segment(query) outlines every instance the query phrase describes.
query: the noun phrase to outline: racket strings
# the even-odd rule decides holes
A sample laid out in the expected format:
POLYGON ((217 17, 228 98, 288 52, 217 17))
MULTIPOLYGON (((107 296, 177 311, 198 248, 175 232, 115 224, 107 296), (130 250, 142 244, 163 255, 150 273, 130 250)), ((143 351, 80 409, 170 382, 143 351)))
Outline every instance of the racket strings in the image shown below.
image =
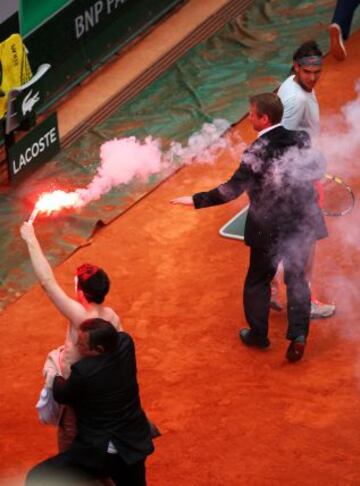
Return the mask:
POLYGON ((332 216, 341 216, 350 212, 354 206, 355 198, 351 188, 343 181, 339 177, 327 175, 322 185, 323 187, 323 196, 322 209, 325 215, 332 216))

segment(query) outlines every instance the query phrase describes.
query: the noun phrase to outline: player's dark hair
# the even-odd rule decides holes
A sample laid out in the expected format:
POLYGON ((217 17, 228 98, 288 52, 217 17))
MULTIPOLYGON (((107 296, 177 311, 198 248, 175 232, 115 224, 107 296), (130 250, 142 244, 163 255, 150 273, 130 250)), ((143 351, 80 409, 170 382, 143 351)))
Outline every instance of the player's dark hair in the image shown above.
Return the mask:
POLYGON ((88 302, 93 302, 100 304, 104 301, 105 297, 109 290, 110 286, 110 281, 107 275, 104 270, 94 265, 88 264, 86 263, 77 268, 76 274, 78 278, 78 287, 83 293, 85 297, 88 302))
POLYGON ((279 96, 274 93, 264 93, 251 96, 249 100, 251 105, 255 105, 258 116, 268 115, 269 119, 273 125, 280 123, 283 115, 283 105, 279 96))
POLYGON ((318 56, 322 57, 324 55, 323 54, 317 43, 313 40, 309 40, 301 45, 294 53, 293 56, 293 61, 296 62, 300 59, 305 57, 314 56, 318 56))
POLYGON ((102 348, 104 352, 111 352, 115 350, 117 345, 118 339, 118 334, 116 330, 112 324, 100 318, 93 318, 85 320, 81 323, 80 327, 80 331, 88 333, 89 337, 89 349, 95 349, 102 348))

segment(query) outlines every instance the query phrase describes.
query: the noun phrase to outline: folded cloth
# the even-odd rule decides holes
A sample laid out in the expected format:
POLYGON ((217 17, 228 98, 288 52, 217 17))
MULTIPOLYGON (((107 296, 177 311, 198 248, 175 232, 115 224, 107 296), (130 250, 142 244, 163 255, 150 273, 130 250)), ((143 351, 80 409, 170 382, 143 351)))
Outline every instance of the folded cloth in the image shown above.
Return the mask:
POLYGON ((56 402, 54 398, 52 389, 45 386, 40 393, 39 399, 36 405, 40 421, 45 424, 54 425, 58 425, 61 413, 61 406, 56 402))
POLYGON ((64 349, 63 345, 51 351, 48 355, 44 364, 43 370, 43 374, 45 378, 45 386, 52 389, 54 379, 56 375, 62 375, 61 365, 60 362, 61 354, 64 349))
POLYGON ((62 414, 63 407, 56 402, 53 396, 52 388, 54 379, 56 375, 61 375, 60 358, 61 353, 63 350, 63 346, 60 347, 51 351, 48 355, 43 368, 43 374, 45 377, 45 382, 40 394, 36 407, 39 417, 39 419, 42 423, 50 425, 58 425, 62 414))

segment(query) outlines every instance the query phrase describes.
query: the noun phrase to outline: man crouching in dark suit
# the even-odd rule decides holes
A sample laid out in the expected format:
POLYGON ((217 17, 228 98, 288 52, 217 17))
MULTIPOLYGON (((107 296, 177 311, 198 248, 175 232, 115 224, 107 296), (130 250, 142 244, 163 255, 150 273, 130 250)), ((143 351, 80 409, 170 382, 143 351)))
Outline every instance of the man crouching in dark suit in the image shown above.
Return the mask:
POLYGON ((70 377, 66 380, 59 376, 55 377, 53 389, 54 397, 59 403, 71 405, 75 411, 78 427, 78 433, 69 449, 37 465, 28 473, 26 485, 65 485, 86 484, 97 478, 111 478, 116 485, 129 486, 145 486, 145 458, 154 451, 148 421, 141 407, 136 372, 135 348, 132 338, 125 332, 117 332, 111 324, 99 318, 85 320, 80 326, 77 346, 81 356, 81 360, 72 365, 70 377))
POLYGON ((250 329, 240 329, 240 338, 244 345, 265 348, 271 344, 268 338, 268 323, 270 304, 270 284, 279 262, 283 259, 287 291, 288 313, 288 324, 287 337, 290 341, 286 356, 289 361, 297 361, 302 358, 309 330, 310 306, 310 293, 305 270, 314 242, 327 236, 327 231, 314 186, 314 181, 321 179, 325 171, 325 162, 323 156, 310 147, 310 138, 306 132, 287 130, 280 123, 284 111, 280 98, 271 92, 251 97, 249 118, 253 127, 258 133, 258 138, 245 150, 239 167, 228 181, 209 191, 176 198, 171 203, 189 205, 198 209, 225 203, 236 198, 246 191, 249 197, 250 203, 245 229, 245 242, 250 248, 250 263, 245 282, 243 298, 245 315, 250 329))

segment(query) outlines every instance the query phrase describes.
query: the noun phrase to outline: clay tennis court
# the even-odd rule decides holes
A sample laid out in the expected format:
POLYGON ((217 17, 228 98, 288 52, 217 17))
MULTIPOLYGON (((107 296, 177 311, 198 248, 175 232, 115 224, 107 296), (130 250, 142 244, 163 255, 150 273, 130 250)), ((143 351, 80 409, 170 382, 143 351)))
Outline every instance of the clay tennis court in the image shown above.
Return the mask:
MULTIPOLYGON (((224 150, 214 165, 195 164, 183 168, 111 223, 98 230, 88 243, 55 269, 57 279, 69 295, 73 293, 74 269, 83 262, 92 262, 105 268, 111 276, 112 286, 107 303, 119 313, 126 331, 134 337, 137 349, 138 371, 143 406, 149 416, 161 429, 162 437, 156 440, 156 452, 147 460, 148 482, 151 486, 332 485, 359 485, 360 426, 360 345, 358 284, 360 280, 359 225, 359 205, 347 217, 327 219, 330 236, 319 244, 314 279, 320 298, 337 303, 337 314, 331 319, 313 322, 306 352, 301 363, 289 364, 284 357, 287 345, 285 340, 286 312, 271 313, 270 326, 271 349, 262 351, 245 348, 239 341, 238 331, 244 324, 242 289, 248 263, 248 250, 243 243, 223 238, 218 233, 221 226, 246 204, 245 195, 229 204, 202 211, 169 205, 172 198, 211 188, 231 176, 238 163, 224 150)), ((1 450, 0 485, 21 485, 26 471, 34 464, 57 452, 55 428, 40 424, 34 409, 42 383, 41 370, 47 352, 64 341, 66 322, 49 302, 38 284, 1 312, 1 450)), ((322 116, 338 114, 341 107, 356 96, 354 85, 360 73, 360 35, 357 31, 348 42, 348 59, 342 64, 327 56, 317 91, 322 116)), ((59 108, 59 118, 64 120, 77 110, 78 100, 83 97, 96 85, 89 83, 59 108)), ((233 128, 229 138, 237 131, 248 143, 256 137, 246 118, 233 128)), ((360 176, 354 174, 348 181, 358 198, 360 187, 360 176)), ((91 81, 101 84, 106 71, 91 81)), ((360 153, 353 166, 359 167, 360 153)))

